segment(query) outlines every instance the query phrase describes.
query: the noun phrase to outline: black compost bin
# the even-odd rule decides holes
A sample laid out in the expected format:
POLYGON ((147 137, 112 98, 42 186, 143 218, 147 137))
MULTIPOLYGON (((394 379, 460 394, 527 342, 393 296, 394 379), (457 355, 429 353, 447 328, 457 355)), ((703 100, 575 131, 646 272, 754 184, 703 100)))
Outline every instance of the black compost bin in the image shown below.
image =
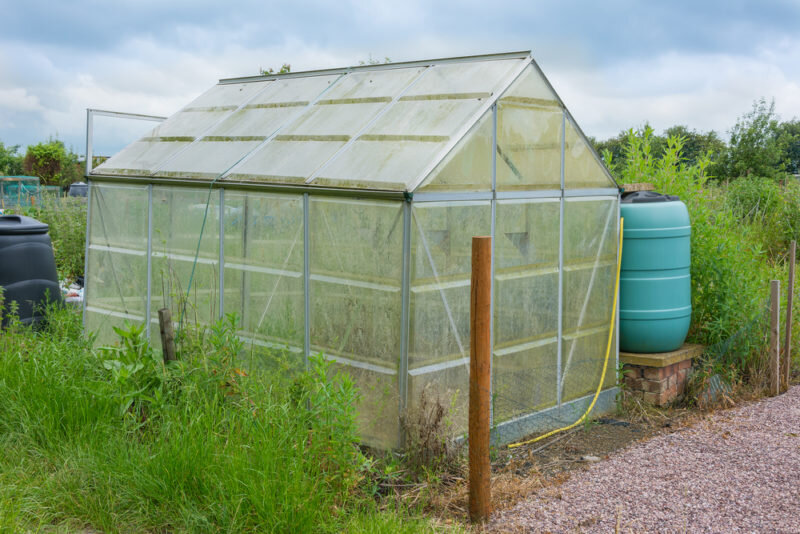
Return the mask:
POLYGON ((50 238, 48 234, 48 225, 29 217, 10 215, 0 217, 0 285, 3 289, 3 297, 6 312, 3 317, 3 325, 7 322, 7 314, 11 302, 16 301, 18 318, 25 324, 40 321, 43 307, 47 301, 60 301, 61 297, 54 257, 50 238))

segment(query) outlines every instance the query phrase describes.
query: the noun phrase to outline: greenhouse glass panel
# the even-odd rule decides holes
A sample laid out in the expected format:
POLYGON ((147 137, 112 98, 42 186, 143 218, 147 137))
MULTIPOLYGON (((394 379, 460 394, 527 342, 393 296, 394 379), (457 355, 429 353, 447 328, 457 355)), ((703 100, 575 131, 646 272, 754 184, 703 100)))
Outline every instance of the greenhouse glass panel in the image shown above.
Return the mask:
POLYGON ((536 68, 530 65, 521 76, 497 102, 497 189, 501 191, 515 190, 561 189, 561 157, 563 108, 536 68))
POLYGON ((306 78, 296 78, 269 82, 265 90, 257 94, 243 106, 208 133, 209 137, 223 137, 235 140, 256 137, 263 140, 272 134, 280 127, 299 114, 317 97, 329 88, 340 77, 336 76, 317 76, 306 78))
POLYGON ((219 177, 249 152, 257 147, 262 142, 257 139, 253 140, 231 139, 216 137, 204 137, 174 157, 155 175, 165 177, 191 177, 195 179, 203 179, 212 180, 219 177))
POLYGON ((277 137, 260 150, 249 160, 233 171, 230 178, 247 179, 259 179, 263 181, 304 181, 308 178, 385 108, 389 105, 395 95, 420 75, 422 68, 410 69, 399 69, 374 72, 358 72, 344 75, 324 93, 316 103, 295 120, 285 126, 277 137), (281 157, 287 153, 290 157, 281 157))
POLYGON ((94 172, 129 175, 148 175, 154 172, 182 149, 265 87, 267 82, 260 82, 214 86, 186 107, 153 129, 148 135, 97 167, 94 172))
POLYGON ((472 236, 489 235, 491 230, 491 206, 489 202, 434 202, 413 205, 412 212, 410 295, 410 313, 408 405, 412 410, 417 406, 424 389, 428 399, 447 399, 445 405, 452 407, 453 432, 460 433, 466 428, 466 411, 468 391, 469 328, 470 306, 471 250, 472 236))
POLYGON ((564 220, 564 283, 562 376, 561 380, 562 400, 570 400, 593 392, 599 381, 607 344, 613 298, 613 292, 616 269, 618 221, 618 200, 614 198, 570 198, 565 201, 564 220))
POLYGON ((417 190, 421 192, 450 191, 491 191, 492 159, 492 152, 494 128, 492 110, 489 110, 456 146, 451 151, 417 190))
POLYGON ((297 372, 303 368, 304 323, 303 240, 303 201, 300 195, 283 195, 254 192, 242 192, 226 191, 224 198, 224 308, 226 313, 235 313, 239 319, 240 334, 245 340, 248 354, 261 354, 272 351, 289 360, 286 365, 297 372))
POLYGON ((397 376, 400 354, 403 218, 402 203, 347 199, 323 198, 311 196, 309 214, 311 305, 310 328, 312 353, 321 352, 347 369, 361 390, 362 398, 359 404, 359 427, 382 442, 397 442, 399 428, 397 376))
POLYGON ((565 185, 566 189, 589 188, 616 188, 617 186, 593 149, 569 118, 566 122, 565 149, 565 185))
POLYGON ((312 183, 316 185, 324 185, 333 187, 386 189, 402 191, 406 189, 409 183, 423 171, 426 165, 442 150, 446 143, 435 138, 430 141, 418 141, 406 139, 402 136, 395 138, 360 138, 332 163, 322 169, 312 183))
MULTIPOLYGON (((153 212, 151 321, 157 326, 158 309, 169 307, 174 321, 181 321, 191 327, 202 327, 216 321, 219 317, 219 190, 214 190, 177 187, 153 186, 153 212)), ((151 339, 154 344, 161 345, 158 327, 151 329, 151 339)))
POLYGON ((146 320, 147 284, 148 186, 125 186, 92 184, 91 205, 92 218, 90 222, 86 280, 86 322, 87 330, 100 333, 99 342, 107 343, 117 339, 111 327, 123 327, 125 323, 144 324, 146 320))
POLYGON ((436 65, 430 69, 420 81, 411 88, 404 96, 411 98, 418 97, 422 99, 427 99, 456 94, 459 98, 470 97, 487 98, 502 87, 508 81, 508 77, 523 63, 520 59, 506 59, 490 61, 471 61, 436 65))
POLYGON ((145 137, 130 145, 114 156, 93 170, 94 174, 107 173, 113 175, 132 176, 150 175, 161 163, 187 146, 192 142, 193 138, 174 138, 170 140, 154 137, 145 137))
POLYGON ((302 183, 318 168, 320 160, 326 160, 331 157, 345 144, 345 140, 317 140, 293 141, 289 138, 276 138, 257 151, 251 158, 236 167, 226 178, 230 180, 249 181, 253 182, 302 183))
POLYGON ((494 422, 500 422, 554 405, 557 399, 559 242, 560 199, 498 201, 496 209, 494 299, 493 382, 494 422))
POLYGON ((432 67, 362 135, 335 160, 321 169, 313 184, 343 187, 365 187, 403 190, 410 189, 431 160, 435 159, 466 124, 477 119, 475 115, 520 62, 515 60, 492 62, 478 62, 471 64, 447 64, 432 67))
POLYGON ((261 92, 207 133, 200 143, 193 144, 164 165, 157 176, 182 176, 213 179, 227 171, 281 128, 303 113, 311 101, 330 88, 339 76, 318 76, 309 78, 300 78, 270 82, 266 82, 266 89, 261 92))

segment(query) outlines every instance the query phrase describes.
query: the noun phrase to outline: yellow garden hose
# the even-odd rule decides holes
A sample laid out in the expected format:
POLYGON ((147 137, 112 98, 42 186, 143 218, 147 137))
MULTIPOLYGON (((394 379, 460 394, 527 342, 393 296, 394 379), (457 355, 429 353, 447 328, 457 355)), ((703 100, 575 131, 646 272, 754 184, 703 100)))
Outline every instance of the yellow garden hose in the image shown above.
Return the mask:
POLYGON ((556 429, 535 438, 525 441, 515 443, 508 445, 508 448, 514 448, 537 442, 560 432, 573 428, 583 422, 590 413, 594 406, 598 398, 601 391, 607 369, 616 318, 616 312, 620 275, 623 239, 623 229, 624 219, 620 218, 619 243, 616 278, 611 318, 606 352, 600 379, 592 401, 583 415, 573 423, 562 428, 556 429))

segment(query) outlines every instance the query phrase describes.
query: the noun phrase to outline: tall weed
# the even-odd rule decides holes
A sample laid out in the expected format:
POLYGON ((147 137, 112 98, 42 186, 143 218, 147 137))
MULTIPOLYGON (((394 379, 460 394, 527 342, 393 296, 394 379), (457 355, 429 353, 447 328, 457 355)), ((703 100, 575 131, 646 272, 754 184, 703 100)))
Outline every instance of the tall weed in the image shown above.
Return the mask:
POLYGON ((726 201, 737 218, 744 224, 750 225, 759 242, 763 244, 773 261, 778 261, 787 251, 792 240, 800 239, 800 185, 796 180, 790 180, 783 184, 771 178, 751 177, 742 177, 727 185, 726 201))
POLYGON ((256 368, 246 372, 236 367, 237 345, 234 316, 218 324, 201 338, 188 336, 179 361, 164 365, 137 327, 120 330, 120 343, 101 350, 93 350, 91 340, 80 335, 80 318, 69 309, 53 309, 40 332, 13 323, 0 337, 0 443, 5 453, 0 459, 0 524, 22 530, 48 524, 75 530, 129 531, 330 532, 348 530, 413 532, 431 528, 424 520, 405 521, 395 512, 379 512, 376 503, 358 489, 369 463, 357 446, 354 413, 356 390, 347 376, 335 374, 324 359, 313 358, 309 369, 294 381, 272 380, 256 368))
POLYGON ((702 156, 693 164, 688 164, 680 157, 684 139, 679 136, 670 136, 662 154, 652 154, 651 143, 653 131, 649 127, 639 131, 629 130, 624 160, 615 162, 606 154, 606 161, 622 183, 651 182, 659 192, 678 195, 688 208, 692 226, 691 242, 692 318, 689 341, 726 349, 718 353, 717 364, 734 375, 757 373, 762 366, 765 347, 764 329, 747 327, 762 316, 768 293, 768 280, 780 275, 780 269, 770 263, 767 251, 752 225, 742 224, 741 211, 727 200, 725 189, 710 182, 707 171, 710 161, 708 155, 702 156))

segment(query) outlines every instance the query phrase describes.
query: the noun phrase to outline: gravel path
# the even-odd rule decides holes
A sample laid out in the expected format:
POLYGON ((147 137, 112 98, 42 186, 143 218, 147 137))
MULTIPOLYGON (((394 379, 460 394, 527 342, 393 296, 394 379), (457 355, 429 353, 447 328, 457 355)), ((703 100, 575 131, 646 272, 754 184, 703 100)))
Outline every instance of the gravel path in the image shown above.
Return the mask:
POLYGON ((800 386, 795 386, 785 394, 712 415, 694 425, 635 445, 573 476, 562 485, 541 490, 529 500, 494 516, 488 530, 495 532, 614 532, 618 523, 620 532, 712 532, 716 533, 763 532, 800 533, 800 386))

